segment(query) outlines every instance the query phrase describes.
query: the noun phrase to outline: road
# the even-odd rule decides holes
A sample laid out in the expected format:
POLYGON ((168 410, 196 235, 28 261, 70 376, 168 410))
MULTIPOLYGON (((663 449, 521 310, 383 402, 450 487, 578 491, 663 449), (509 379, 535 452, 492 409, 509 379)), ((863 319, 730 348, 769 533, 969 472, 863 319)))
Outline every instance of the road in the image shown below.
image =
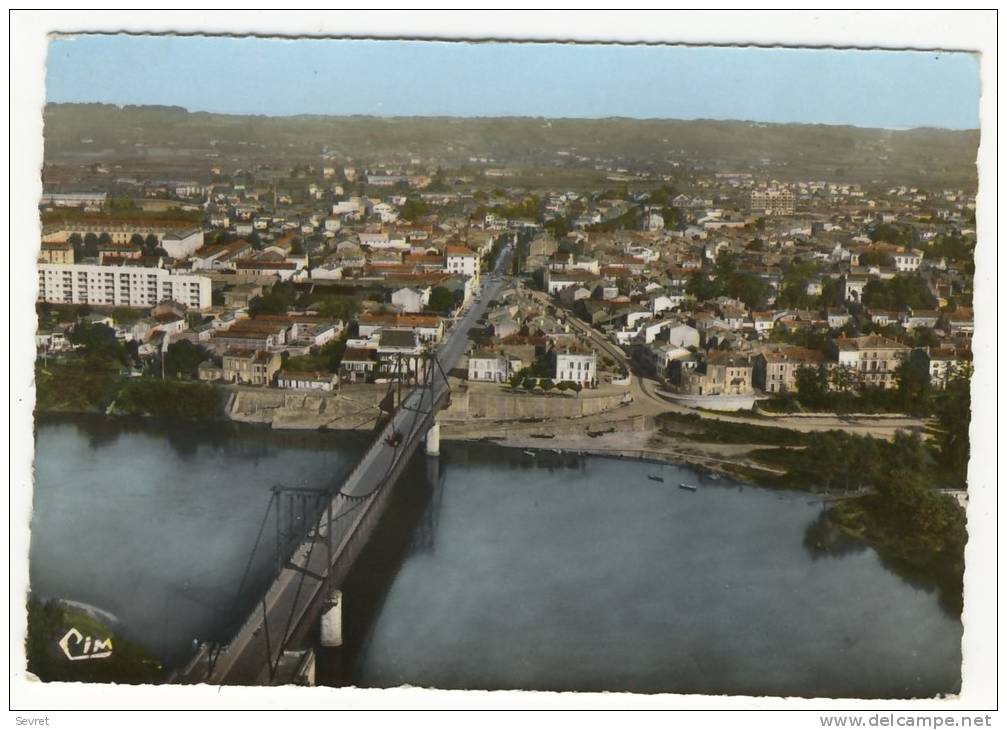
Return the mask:
MULTIPOLYGON (((630 359, 623 350, 596 329, 571 313, 565 312, 564 317, 569 324, 588 338, 600 350, 612 357, 630 376, 630 389, 633 399, 633 405, 612 415, 601 414, 584 421, 602 423, 611 418, 624 419, 633 415, 652 416, 667 412, 698 415, 702 418, 769 427, 783 428, 803 432, 838 430, 890 440, 898 430, 920 430, 927 427, 927 420, 903 415, 879 416, 841 416, 830 414, 791 416, 753 417, 735 413, 714 413, 698 410, 672 402, 658 395, 659 382, 634 372, 630 359)), ((542 292, 526 289, 533 299, 544 305, 563 309, 542 292)))
MULTIPOLYGON (((178 683, 210 682, 220 684, 263 685, 288 678, 274 677, 270 663, 309 617, 330 568, 329 543, 333 558, 340 556, 361 525, 362 517, 380 488, 391 485, 429 428, 448 391, 448 380, 434 367, 429 387, 417 387, 410 392, 343 483, 318 527, 295 552, 231 642, 216 654, 212 676, 207 677, 211 651, 209 647, 202 647, 189 665, 175 677, 178 683), (394 433, 401 434, 401 441, 393 444, 389 438, 394 433)), ((504 282, 502 275, 509 265, 513 250, 509 245, 500 252, 491 276, 487 276, 478 293, 451 327, 435 354, 445 374, 455 367, 470 344, 468 332, 484 314, 488 305, 498 294, 504 282)))

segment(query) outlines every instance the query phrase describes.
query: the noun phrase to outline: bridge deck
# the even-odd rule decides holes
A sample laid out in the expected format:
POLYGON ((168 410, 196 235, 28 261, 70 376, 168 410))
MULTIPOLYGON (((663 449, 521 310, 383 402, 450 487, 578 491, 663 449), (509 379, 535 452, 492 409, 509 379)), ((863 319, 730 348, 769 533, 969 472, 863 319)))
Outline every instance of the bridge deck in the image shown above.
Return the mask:
MULTIPOLYGON (((448 383, 442 373, 432 371, 427 384, 414 387, 347 477, 317 527, 297 549, 228 645, 217 650, 202 645, 187 666, 174 675, 174 682, 253 685, 282 683, 291 680, 274 673, 278 658, 291 642, 305 635, 311 612, 327 583, 334 589, 366 541, 381 504, 433 423, 437 410, 442 407, 449 393, 448 383), (385 440, 394 432, 402 434, 401 442, 393 447, 385 440), (329 561, 329 533, 331 529, 332 553, 329 561)), ((485 286, 482 295, 456 323, 436 353, 437 360, 447 372, 456 364, 468 345, 467 331, 482 315, 487 305, 499 292, 502 282, 494 280, 485 286)), ((495 266, 498 272, 508 264, 511 252, 506 248, 495 266)))

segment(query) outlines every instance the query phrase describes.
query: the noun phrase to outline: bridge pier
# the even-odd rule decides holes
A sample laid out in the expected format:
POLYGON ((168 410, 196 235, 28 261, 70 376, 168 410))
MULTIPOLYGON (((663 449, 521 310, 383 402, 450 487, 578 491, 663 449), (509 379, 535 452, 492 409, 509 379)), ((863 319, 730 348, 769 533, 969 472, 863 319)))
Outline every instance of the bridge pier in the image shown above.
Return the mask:
POLYGON ((440 452, 440 424, 435 421, 428 431, 425 440, 427 456, 438 456, 440 452))
POLYGON ((331 595, 324 603, 321 610, 320 643, 322 647, 331 648, 339 647, 343 645, 342 630, 342 591, 334 590, 331 595))

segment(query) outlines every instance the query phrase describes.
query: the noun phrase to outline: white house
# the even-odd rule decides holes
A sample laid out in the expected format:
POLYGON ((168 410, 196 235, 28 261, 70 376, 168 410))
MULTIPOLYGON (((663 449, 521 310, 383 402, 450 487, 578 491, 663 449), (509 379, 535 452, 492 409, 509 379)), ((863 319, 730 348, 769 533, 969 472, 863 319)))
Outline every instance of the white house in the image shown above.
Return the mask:
POLYGON ((469 381, 488 382, 504 382, 509 379, 514 372, 510 358, 503 354, 484 351, 473 353, 468 360, 468 377, 469 381))
POLYGON ((562 352, 556 352, 555 381, 560 382, 567 381, 577 383, 585 387, 593 387, 597 382, 597 369, 596 356, 594 352, 589 353, 568 349, 562 352))
POLYGON ((898 253, 893 256, 897 271, 904 273, 917 271, 920 267, 923 260, 923 256, 922 252, 911 249, 905 252, 898 253))
POLYGON ((478 277, 480 263, 478 254, 468 248, 461 246, 447 246, 446 251, 446 270, 450 273, 455 274, 459 274, 472 277, 478 277))
POLYGON ((403 287, 393 292, 391 296, 391 303, 401 311, 407 313, 417 313, 422 311, 428 305, 431 292, 430 286, 421 288, 403 287))

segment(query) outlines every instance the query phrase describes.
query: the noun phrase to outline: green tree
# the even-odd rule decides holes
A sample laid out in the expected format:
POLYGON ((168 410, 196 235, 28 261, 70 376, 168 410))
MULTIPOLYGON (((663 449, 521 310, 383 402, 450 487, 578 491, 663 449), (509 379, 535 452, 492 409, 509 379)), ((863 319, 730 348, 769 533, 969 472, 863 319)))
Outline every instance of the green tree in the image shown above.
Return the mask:
POLYGON ((407 221, 414 222, 423 217, 429 214, 430 210, 429 205, 420 200, 409 198, 399 211, 399 217, 407 221))
POLYGON ((72 343, 82 347, 86 358, 96 365, 108 367, 125 364, 126 360, 125 352, 122 345, 117 340, 115 330, 104 324, 80 321, 71 330, 68 337, 72 343))
POLYGON ((945 388, 935 399, 935 412, 941 429, 934 439, 939 447, 938 464, 955 486, 962 487, 966 486, 970 447, 969 429, 971 424, 971 368, 965 368, 950 379, 945 388))
POLYGON ((253 317, 263 314, 285 314, 293 306, 295 298, 293 286, 288 282, 277 282, 269 292, 264 295, 252 298, 249 303, 249 313, 253 317))
POLYGON ((798 401, 811 408, 818 408, 825 402, 828 389, 826 374, 823 368, 809 366, 800 368, 795 372, 795 377, 798 401))
POLYGON ((318 311, 320 316, 347 321, 351 320, 355 314, 359 311, 359 303, 353 297, 337 296, 326 296, 316 301, 312 306, 318 311))
POLYGON ((164 357, 164 370, 166 374, 178 378, 197 378, 198 365, 209 357, 207 350, 194 344, 190 340, 183 339, 172 343, 167 347, 164 357))
POLYGON ((456 302, 455 294, 449 289, 445 287, 438 286, 432 290, 427 307, 429 311, 445 313, 454 309, 456 302))
POLYGON ((99 239, 95 234, 89 232, 83 237, 82 253, 85 258, 96 258, 98 254, 99 239))

